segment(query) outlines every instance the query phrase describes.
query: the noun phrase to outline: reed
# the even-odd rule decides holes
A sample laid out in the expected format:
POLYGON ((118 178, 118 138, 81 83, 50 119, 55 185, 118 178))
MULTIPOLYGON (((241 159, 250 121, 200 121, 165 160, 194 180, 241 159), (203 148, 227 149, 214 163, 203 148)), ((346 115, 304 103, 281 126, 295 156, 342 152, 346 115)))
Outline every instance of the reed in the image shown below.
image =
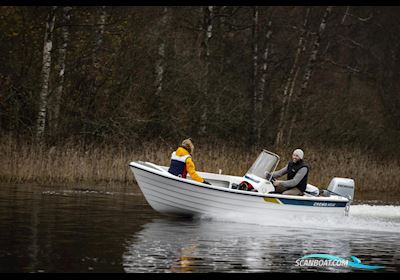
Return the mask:
MULTIPOLYGON (((31 144, 17 142, 11 137, 0 137, 0 182, 17 183, 61 184, 72 185, 79 183, 92 185, 101 184, 130 184, 135 183, 134 177, 128 166, 129 162, 136 160, 149 161, 163 165, 169 165, 170 155, 174 147, 154 142, 147 142, 129 146, 95 145, 84 147, 80 145, 71 143, 47 148, 39 148, 31 144)), ((362 150, 338 149, 331 148, 327 150, 320 147, 309 147, 305 149, 307 162, 311 165, 309 183, 325 189, 332 177, 349 177, 355 180, 357 193, 376 191, 383 192, 395 191, 400 184, 399 163, 397 159, 383 161, 378 159, 362 150)), ((257 156, 260 150, 256 149, 249 150, 231 145, 218 143, 205 143, 196 145, 196 149, 193 157, 196 164, 196 169, 211 172, 219 172, 220 168, 223 174, 243 175, 250 166, 257 156)), ((293 147, 268 148, 281 155, 281 161, 278 168, 283 167, 290 158, 293 147)))

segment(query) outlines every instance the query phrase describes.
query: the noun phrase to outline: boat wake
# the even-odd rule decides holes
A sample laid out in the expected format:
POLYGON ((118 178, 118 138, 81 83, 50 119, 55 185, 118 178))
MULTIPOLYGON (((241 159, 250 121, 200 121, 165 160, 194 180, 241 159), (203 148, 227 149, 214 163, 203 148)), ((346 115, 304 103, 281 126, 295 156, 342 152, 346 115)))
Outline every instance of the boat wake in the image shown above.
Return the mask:
POLYGON ((400 206, 386 205, 374 205, 363 204, 351 206, 349 216, 338 216, 314 215, 310 214, 306 215, 296 215, 294 219, 287 219, 281 216, 274 216, 264 217, 235 214, 227 214, 223 216, 203 216, 201 219, 232 223, 244 223, 265 226, 283 227, 315 229, 338 230, 372 232, 381 232, 396 233, 400 232, 400 206))

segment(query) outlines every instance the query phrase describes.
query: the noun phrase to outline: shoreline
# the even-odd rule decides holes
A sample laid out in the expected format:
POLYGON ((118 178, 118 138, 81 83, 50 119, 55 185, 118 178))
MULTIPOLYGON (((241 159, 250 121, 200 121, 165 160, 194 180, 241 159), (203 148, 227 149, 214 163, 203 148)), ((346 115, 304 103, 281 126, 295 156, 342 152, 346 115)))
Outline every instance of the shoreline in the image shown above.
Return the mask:
MULTIPOLYGON (((125 182, 123 183, 114 182, 112 183, 100 182, 93 184, 87 182, 75 183, 42 184, 34 182, 13 183, 5 182, 0 182, 0 189, 4 191, 9 188, 22 188, 32 190, 39 189, 47 193, 49 192, 57 194, 65 194, 63 193, 81 195, 79 194, 95 193, 109 195, 132 195, 140 197, 142 200, 147 202, 136 182, 130 183, 125 182)), ((371 191, 357 192, 356 190, 355 199, 352 203, 352 206, 357 205, 384 206, 400 206, 400 194, 393 195, 392 193, 386 193, 371 191)))
MULTIPOLYGON (((0 139, 0 183, 34 183, 48 185, 80 184, 85 185, 114 184, 123 185, 136 184, 133 174, 129 168, 129 162, 137 160, 149 161, 168 167, 172 151, 171 147, 161 146, 156 143, 147 143, 129 147, 118 147, 110 145, 94 145, 84 148, 78 145, 69 144, 40 149, 33 145, 27 144, 18 145, 11 138, 0 139)), ((322 189, 326 188, 333 177, 341 177, 354 178, 356 185, 356 192, 360 193, 367 192, 396 192, 400 181, 398 174, 399 161, 378 161, 359 150, 347 151, 343 149, 335 149, 307 148, 305 159, 311 166, 308 182, 322 189)), ((259 149, 251 151, 240 148, 222 144, 208 144, 198 145, 193 156, 197 171, 217 172, 221 168, 223 174, 242 176, 248 169, 259 154, 259 149)), ((287 162, 292 149, 282 147, 274 150, 282 157, 278 168, 283 167, 287 162)))

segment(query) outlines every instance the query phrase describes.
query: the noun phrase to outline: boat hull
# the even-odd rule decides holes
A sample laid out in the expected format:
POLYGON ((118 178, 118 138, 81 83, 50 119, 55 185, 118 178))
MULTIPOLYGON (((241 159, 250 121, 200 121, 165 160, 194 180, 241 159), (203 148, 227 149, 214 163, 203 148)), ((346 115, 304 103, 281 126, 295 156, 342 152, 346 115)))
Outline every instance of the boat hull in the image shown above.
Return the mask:
POLYGON ((268 194, 264 195, 259 193, 235 190, 224 187, 213 186, 209 186, 190 180, 180 178, 159 170, 154 169, 136 162, 132 162, 130 166, 140 188, 151 207, 162 214, 184 216, 211 215, 231 215, 235 213, 243 215, 260 215, 277 216, 288 215, 295 216, 307 214, 313 214, 344 215, 347 201, 343 199, 336 200, 317 197, 313 199, 301 197, 297 197, 275 194, 268 194))

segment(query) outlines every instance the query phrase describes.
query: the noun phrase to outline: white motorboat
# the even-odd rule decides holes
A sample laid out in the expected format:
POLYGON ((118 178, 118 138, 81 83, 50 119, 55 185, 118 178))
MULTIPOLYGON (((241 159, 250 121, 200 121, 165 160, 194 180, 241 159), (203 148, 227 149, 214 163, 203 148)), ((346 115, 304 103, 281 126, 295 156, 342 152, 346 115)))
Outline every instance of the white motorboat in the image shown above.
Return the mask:
POLYGON ((315 195, 306 191, 319 189, 309 184, 303 196, 286 195, 274 193, 274 187, 270 180, 266 179, 276 168, 279 162, 279 156, 267 150, 263 150, 246 174, 242 176, 237 176, 204 172, 197 173, 212 184, 209 185, 192 180, 189 175, 185 178, 178 177, 168 172, 168 167, 155 164, 150 162, 134 161, 129 164, 139 186, 150 206, 157 211, 163 214, 185 216, 214 215, 231 215, 237 213, 243 214, 260 215, 265 217, 277 215, 291 216, 310 214, 347 215, 354 195, 354 180, 347 178, 333 178, 323 196, 315 195), (248 182, 254 187, 253 191, 236 189, 243 182, 248 182))

